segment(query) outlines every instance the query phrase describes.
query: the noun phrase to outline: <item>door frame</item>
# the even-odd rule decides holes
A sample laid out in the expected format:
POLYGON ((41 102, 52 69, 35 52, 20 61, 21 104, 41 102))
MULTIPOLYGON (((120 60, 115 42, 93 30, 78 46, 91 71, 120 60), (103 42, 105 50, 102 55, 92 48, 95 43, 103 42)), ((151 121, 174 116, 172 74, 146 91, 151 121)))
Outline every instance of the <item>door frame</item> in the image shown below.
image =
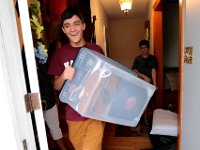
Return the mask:
MULTIPOLYGON (((156 98, 157 102, 157 108, 162 107, 163 103, 160 101, 157 100, 159 99, 163 99, 163 68, 163 45, 162 40, 163 42, 162 33, 163 35, 162 28, 162 0, 155 0, 154 6, 153 9, 153 20, 154 26, 153 24, 154 29, 154 33, 153 34, 154 38, 153 38, 155 54, 158 59, 158 69, 160 68, 158 76, 158 78, 160 85, 158 85, 158 88, 161 88, 161 92, 159 93, 158 94, 156 98)), ((183 2, 180 0, 179 1, 179 45, 179 83, 178 102, 178 132, 177 149, 180 150, 181 148, 181 140, 182 120, 182 99, 183 95, 182 95, 181 91, 183 91, 183 50, 182 52, 183 46, 183 23, 184 25, 183 19, 184 11, 183 2)))
MULTIPOLYGON (((36 123, 37 131, 38 134, 36 139, 34 134, 32 121, 31 114, 26 110, 24 97, 27 93, 23 67, 22 62, 22 58, 19 37, 19 30, 17 27, 15 9, 15 5, 13 0, 2 0, 0 7, 0 69, 0 76, 1 82, 0 86, 2 94, 1 93, 2 101, 1 118, 6 118, 1 124, 0 128, 4 134, 1 134, 0 138, 2 143, 1 147, 5 147, 8 149, 26 149, 37 150, 35 138, 36 140, 38 137, 38 142, 40 149, 48 149, 45 127, 42 108, 34 111, 36 123)), ((29 18, 28 13, 28 9, 27 0, 18 0, 19 6, 19 10, 21 19, 21 23, 25 50, 27 63, 31 88, 31 92, 39 93, 39 89, 36 70, 32 38, 29 18)))
POLYGON ((184 40, 184 35, 183 37, 184 31, 184 9, 185 11, 183 1, 179 0, 179 55, 180 53, 179 58, 179 86, 178 103, 178 115, 179 113, 178 118, 178 141, 177 146, 178 144, 177 149, 180 150, 181 148, 181 143, 182 131, 181 133, 182 129, 182 110, 183 102, 182 104, 183 96, 182 92, 183 90, 183 64, 184 66, 183 61, 183 50, 184 44, 183 46, 184 40))
POLYGON ((156 0, 153 6, 153 43, 154 55, 156 56, 158 64, 157 73, 157 82, 158 90, 156 90, 155 94, 156 104, 156 108, 162 108, 163 106, 163 23, 162 25, 163 21, 162 6, 162 0, 156 0))
MULTIPOLYGON (((30 91, 31 93, 40 93, 39 91, 39 87, 37 73, 36 63, 33 45, 32 33, 31 30, 29 14, 28 5, 27 0, 20 0, 22 1, 18 1, 19 11, 21 23, 21 28, 24 46, 25 57, 27 61, 26 62, 28 74, 28 76, 30 87, 30 91)), ((48 147, 44 121, 42 107, 39 108, 41 109, 36 110, 33 112, 34 118, 35 127, 36 139, 39 145, 40 149, 47 149, 48 147)), ((41 102, 40 100, 40 105, 41 107, 41 102)), ((41 99, 39 94, 39 98, 41 99)))

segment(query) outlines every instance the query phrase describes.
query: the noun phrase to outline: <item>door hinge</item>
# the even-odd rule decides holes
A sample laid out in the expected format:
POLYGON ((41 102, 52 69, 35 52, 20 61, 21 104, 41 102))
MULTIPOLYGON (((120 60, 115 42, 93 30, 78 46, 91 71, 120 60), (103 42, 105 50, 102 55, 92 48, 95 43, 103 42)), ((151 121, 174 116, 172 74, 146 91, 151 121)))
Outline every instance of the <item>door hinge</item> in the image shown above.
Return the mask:
POLYGON ((26 108, 27 112, 32 112, 37 109, 40 109, 40 103, 39 94, 37 93, 27 93, 25 96, 25 100, 26 108))
POLYGON ((28 150, 26 138, 25 140, 24 138, 23 143, 24 150, 28 150))

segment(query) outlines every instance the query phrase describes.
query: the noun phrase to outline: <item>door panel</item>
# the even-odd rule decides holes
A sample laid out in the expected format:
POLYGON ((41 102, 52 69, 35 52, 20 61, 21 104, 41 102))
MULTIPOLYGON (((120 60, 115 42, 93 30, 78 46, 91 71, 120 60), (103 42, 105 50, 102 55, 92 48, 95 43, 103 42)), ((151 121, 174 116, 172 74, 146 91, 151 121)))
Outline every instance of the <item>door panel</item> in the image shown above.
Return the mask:
MULTIPOLYGON (((8 110, 0 114, 4 116, 0 118, 10 118, 12 123, 7 125, 3 132, 8 131, 13 135, 12 138, 8 137, 7 132, 5 134, 1 134, 2 138, 7 140, 9 139, 10 144, 7 144, 6 149, 23 149, 23 145, 22 140, 26 140, 29 149, 36 149, 33 130, 32 125, 31 117, 29 113, 26 113, 26 110, 24 102, 24 96, 26 93, 26 89, 24 80, 20 49, 17 29, 13 1, 11 0, 1 1, 0 10, 0 28, 1 34, 0 39, 1 51, 1 69, 3 70, 2 75, 1 86, 3 89, 3 94, 5 95, 5 99, 0 100, 7 103, 4 108, 7 106, 8 110), (11 143, 15 141, 16 143, 15 148, 11 143)), ((2 122, 9 123, 7 119, 2 122)), ((6 142, 1 141, 4 145, 6 142)), ((4 106, 3 104, 0 105, 4 106)))
MULTIPOLYGON (((3 140, 7 150, 8 149, 24 149, 27 145, 27 149, 33 150, 37 149, 36 146, 35 137, 32 124, 31 114, 26 111, 25 102, 24 97, 27 92, 24 75, 22 61, 21 56, 21 52, 15 13, 14 0, 2 0, 0 7, 0 69, 1 81, 0 88, 2 88, 1 100, 2 100, 1 104, 2 108, 1 111, 7 108, 5 112, 1 112, 2 118, 7 118, 2 121, 6 124, 1 123, 1 127, 0 127, 3 131, 0 133, 7 133, 5 134, 1 134, 1 143, 3 140), (8 140, 9 138, 9 143, 5 141, 8 140)), ((21 23, 23 26, 23 35, 25 50, 27 58, 26 59, 30 61, 27 65, 31 81, 30 82, 32 92, 39 92, 35 63, 33 47, 31 47, 32 43, 31 39, 29 19, 27 19, 28 15, 28 9, 26 0, 19 1, 20 7, 20 11, 21 23)), ((40 109, 34 112, 35 116, 39 140, 39 145, 41 149, 48 149, 45 131, 42 109, 40 109)))

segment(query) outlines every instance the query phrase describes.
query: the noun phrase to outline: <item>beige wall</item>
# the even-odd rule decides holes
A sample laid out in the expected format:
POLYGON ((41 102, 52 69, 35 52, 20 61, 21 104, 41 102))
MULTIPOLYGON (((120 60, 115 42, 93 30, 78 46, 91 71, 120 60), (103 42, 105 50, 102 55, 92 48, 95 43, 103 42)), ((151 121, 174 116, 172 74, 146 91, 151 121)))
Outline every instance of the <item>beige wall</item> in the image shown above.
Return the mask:
POLYGON ((106 53, 106 49, 105 30, 106 28, 107 34, 106 32, 108 40, 109 38, 109 24, 107 16, 105 11, 100 1, 98 0, 92 0, 90 1, 91 11, 91 15, 93 18, 94 14, 96 16, 95 27, 96 40, 96 44, 100 45, 106 53))
POLYGON ((111 44, 110 51, 110 57, 116 61, 130 68, 132 65, 133 61, 136 56, 140 54, 138 43, 140 40, 145 38, 145 29, 144 25, 145 19, 143 18, 139 18, 135 19, 131 19, 115 20, 111 20, 110 23, 110 46, 111 44))
POLYGON ((96 43, 99 45, 106 51, 106 44, 107 44, 108 51, 109 57, 118 62, 130 68, 132 65, 134 59, 140 52, 138 47, 138 43, 140 40, 145 38, 145 27, 144 29, 145 18, 128 19, 118 20, 109 20, 103 7, 100 1, 98 0, 92 0, 90 1, 91 11, 91 16, 97 15, 96 16, 97 19, 95 23, 96 43), (107 42, 106 42, 105 31, 107 38, 107 42))

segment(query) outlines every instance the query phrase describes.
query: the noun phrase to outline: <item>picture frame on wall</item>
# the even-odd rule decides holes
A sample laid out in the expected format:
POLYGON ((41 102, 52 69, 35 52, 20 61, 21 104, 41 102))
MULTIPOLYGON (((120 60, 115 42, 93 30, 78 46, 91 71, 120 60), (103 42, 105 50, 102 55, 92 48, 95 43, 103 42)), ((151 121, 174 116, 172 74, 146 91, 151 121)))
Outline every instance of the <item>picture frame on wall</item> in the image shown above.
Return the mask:
POLYGON ((149 21, 145 21, 145 39, 149 41, 150 39, 150 21, 148 20, 149 21))
POLYGON ((106 57, 107 56, 108 58, 109 54, 109 39, 108 30, 105 25, 104 27, 103 25, 103 49, 106 57))
POLYGON ((148 27, 149 28, 145 28, 145 39, 149 41, 150 39, 150 28, 148 27))

